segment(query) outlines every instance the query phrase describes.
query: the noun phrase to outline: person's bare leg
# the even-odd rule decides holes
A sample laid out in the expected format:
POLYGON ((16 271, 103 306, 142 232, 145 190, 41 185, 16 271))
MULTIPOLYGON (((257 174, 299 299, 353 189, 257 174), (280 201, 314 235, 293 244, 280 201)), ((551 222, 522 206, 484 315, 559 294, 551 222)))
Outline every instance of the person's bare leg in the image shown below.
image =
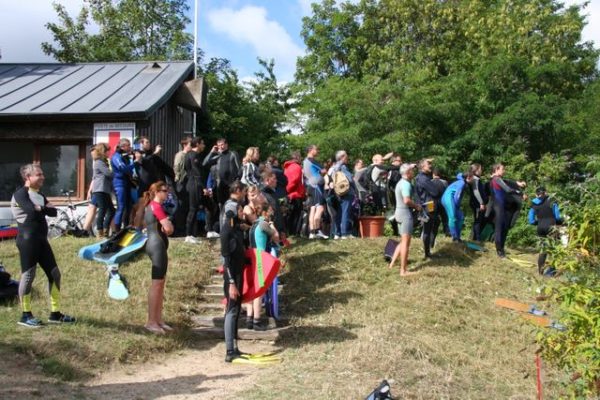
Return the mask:
POLYGON ((408 260, 409 250, 411 239, 411 234, 402 235, 402 239, 399 247, 401 248, 400 263, 401 263, 400 268, 400 275, 405 276, 414 274, 414 272, 410 272, 407 270, 408 264, 408 260))
POLYGON ((316 208, 315 206, 314 223, 314 228, 312 229, 319 230, 321 227, 321 221, 324 211, 324 207, 322 206, 317 206, 316 208))
POLYGON ((309 228, 311 234, 315 229, 316 229, 314 225, 316 211, 317 207, 313 206, 311 208, 310 206, 309 217, 309 228))
POLYGON ((83 228, 86 231, 91 231, 95 219, 96 213, 96 205, 95 207, 92 203, 88 204, 86 215, 84 223, 83 228))
POLYGON ((253 319, 256 320, 260 320, 261 316, 262 308, 262 296, 260 296, 252 301, 253 315, 253 319))
POLYGON ((162 280, 162 286, 159 292, 159 298, 156 304, 157 308, 155 312, 161 328, 166 331, 171 331, 174 329, 173 328, 164 322, 163 316, 162 314, 164 306, 164 291, 166 283, 166 278, 162 280))
POLYGON ((401 247, 400 242, 396 247, 392 256, 392 258, 388 267, 390 269, 392 269, 397 259, 401 253, 401 247))
POLYGON ((161 312, 157 313, 159 306, 162 307, 162 304, 158 305, 162 295, 162 291, 164 288, 164 279, 153 279, 149 290, 148 299, 148 319, 145 328, 150 331, 154 333, 161 334, 165 333, 164 329, 160 326, 160 313, 161 312))

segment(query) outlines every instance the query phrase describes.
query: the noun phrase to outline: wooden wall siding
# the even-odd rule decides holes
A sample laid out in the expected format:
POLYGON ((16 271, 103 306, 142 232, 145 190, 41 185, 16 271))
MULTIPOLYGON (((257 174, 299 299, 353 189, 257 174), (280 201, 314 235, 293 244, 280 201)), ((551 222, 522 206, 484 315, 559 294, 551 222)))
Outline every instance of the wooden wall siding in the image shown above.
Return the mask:
POLYGON ((93 122, 34 122, 26 123, 8 122, 6 123, 0 123, 0 140, 24 140, 47 141, 85 141, 91 144, 93 135, 93 122))
POLYGON ((141 126, 136 126, 136 136, 147 136, 153 145, 161 144, 163 148, 161 157, 171 166, 175 155, 179 150, 179 143, 184 136, 191 133, 192 125, 192 112, 176 106, 173 101, 169 101, 155 112, 151 117, 148 123, 141 126))

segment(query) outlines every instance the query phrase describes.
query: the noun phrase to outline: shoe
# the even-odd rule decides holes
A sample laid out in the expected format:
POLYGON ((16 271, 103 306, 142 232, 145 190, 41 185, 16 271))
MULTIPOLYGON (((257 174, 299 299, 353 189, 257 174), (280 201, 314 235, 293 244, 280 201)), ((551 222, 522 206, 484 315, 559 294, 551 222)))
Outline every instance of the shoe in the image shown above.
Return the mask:
POLYGON ((336 240, 342 239, 341 238, 341 236, 337 235, 334 235, 333 239, 336 240))
POLYGON ((315 239, 317 238, 316 234, 312 233, 309 234, 309 239, 315 239))
POLYGON ((235 359, 238 358, 240 358, 240 354, 238 354, 234 351, 227 351, 225 359, 225 362, 230 363, 235 359))
POLYGON ((325 239, 329 239, 329 236, 326 235, 320 230, 315 234, 316 238, 325 239))
POLYGON ((341 236, 341 239, 352 239, 356 238, 352 235, 345 235, 341 236))
POLYGON ((48 319, 48 323, 55 324, 69 323, 73 323, 76 322, 76 318, 68 315, 63 314, 59 312, 52 312, 49 317, 48 319))
POLYGON ((251 317, 246 319, 246 329, 251 330, 252 330, 254 325, 253 324, 253 319, 251 317))
POLYGON ((253 323, 253 330, 258 331, 265 331, 269 328, 267 324, 265 322, 257 320, 254 320, 253 323))
POLYGON ((18 324, 19 325, 24 326, 30 328, 39 328, 43 326, 42 322, 38 319, 33 317, 34 316, 24 316, 17 322, 18 324))
POLYGON ((210 239, 219 238, 220 238, 220 234, 213 231, 209 231, 208 233, 207 231, 206 238, 210 239))
POLYGON ((199 240, 193 236, 186 236, 185 240, 183 241, 186 243, 195 244, 199 244, 200 242, 200 240, 199 240))
POLYGON ((504 251, 502 250, 497 250, 497 254, 499 258, 506 258, 506 255, 504 251))

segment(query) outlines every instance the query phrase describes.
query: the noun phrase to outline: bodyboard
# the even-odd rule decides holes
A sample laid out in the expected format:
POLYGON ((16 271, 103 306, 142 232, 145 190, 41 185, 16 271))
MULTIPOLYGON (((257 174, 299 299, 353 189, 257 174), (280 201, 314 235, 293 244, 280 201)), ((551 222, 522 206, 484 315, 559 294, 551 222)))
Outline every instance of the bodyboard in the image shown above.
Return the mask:
POLYGON ((81 248, 79 252, 79 256, 80 258, 92 261, 97 261, 106 264, 122 264, 130 258, 135 255, 136 252, 143 248, 147 240, 147 236, 141 232, 135 230, 131 230, 119 240, 119 246, 122 248, 118 251, 113 253, 101 253, 100 250, 102 244, 106 243, 109 239, 81 248))
POLYGON ((268 292, 268 308, 270 316, 274 318, 275 320, 279 320, 280 316, 279 310, 278 287, 279 282, 277 275, 274 279, 268 292))
POLYGON ((540 327, 556 329, 560 331, 566 330, 566 327, 554 321, 547 317, 528 314, 522 314, 521 317, 526 320, 540 327))
POLYGON ((494 232, 494 228, 493 224, 487 223, 483 228, 481 232, 480 237, 482 241, 493 241, 494 232))
POLYGON ((249 262, 244 268, 244 284, 242 292, 243 302, 248 302, 263 295, 269 288, 279 271, 280 265, 280 261, 269 253, 251 248, 246 250, 245 257, 249 262))
POLYGON ((392 258, 396 248, 398 246, 399 242, 395 240, 391 239, 389 239, 385 246, 384 251, 384 257, 386 261, 391 261, 392 258))

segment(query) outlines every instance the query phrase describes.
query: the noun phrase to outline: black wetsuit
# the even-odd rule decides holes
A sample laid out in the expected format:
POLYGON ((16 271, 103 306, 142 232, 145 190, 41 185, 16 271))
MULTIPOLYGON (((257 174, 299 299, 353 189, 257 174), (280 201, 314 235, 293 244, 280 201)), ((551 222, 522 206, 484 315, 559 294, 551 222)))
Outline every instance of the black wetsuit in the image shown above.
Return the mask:
POLYGON ((145 247, 146 254, 150 257, 152 264, 152 271, 151 275, 153 280, 160 280, 165 278, 168 264, 168 257, 167 253, 168 247, 168 239, 166 235, 162 230, 162 226, 159 221, 166 217, 166 214, 158 203, 153 201, 145 208, 144 220, 147 230, 147 241, 145 247))
POLYGON ((61 276, 52 250, 47 238, 48 230, 45 216, 57 217, 57 210, 53 207, 47 207, 48 201, 43 194, 27 187, 22 187, 15 192, 11 200, 11 206, 13 214, 18 224, 18 232, 16 243, 20 255, 21 269, 22 273, 19 286, 19 295, 22 299, 22 311, 31 315, 31 304, 30 304, 32 284, 35 277, 36 266, 38 262, 48 278, 51 301, 51 312, 59 312, 60 290, 60 281, 61 276), (36 205, 40 207, 40 212, 35 209, 36 205))
POLYGON ((537 233, 540 238, 542 238, 541 249, 538 258, 538 270, 541 275, 544 271, 547 256, 545 239, 551 232, 553 227, 562 223, 562 221, 557 203, 551 201, 547 196, 533 198, 528 215, 528 222, 533 225, 537 225, 537 233))
POLYGON ((237 216, 233 211, 226 211, 220 229, 221 253, 224 260, 224 294, 227 300, 227 305, 224 328, 226 347, 228 353, 230 354, 237 350, 236 338, 237 340, 238 321, 241 308, 243 284, 243 268, 245 261, 245 253, 243 233, 240 228, 237 216), (230 298, 229 293, 229 289, 230 285, 235 285, 240 295, 235 300, 230 298))
MULTIPOLYGON (((432 182, 431 176, 420 171, 416 178, 416 190, 418 202, 422 205, 430 201, 439 204, 443 191, 440 191, 441 186, 432 182)), ((422 237, 425 257, 429 257, 431 254, 431 244, 433 237, 433 230, 437 216, 437 212, 435 208, 433 212, 425 212, 428 218, 423 224, 422 237)))
POLYGON ((488 195, 486 192, 485 187, 478 176, 475 176, 469 185, 470 201, 469 199, 469 204, 473 212, 474 217, 472 231, 472 236, 473 240, 480 241, 481 239, 481 231, 484 227, 487 220, 485 211, 480 210, 481 205, 486 205, 488 201, 488 195))
POLYGON ((186 220, 186 236, 198 236, 198 223, 197 214, 202 203, 203 193, 204 187, 202 173, 202 161, 200 157, 200 154, 195 151, 191 151, 186 154, 184 164, 187 179, 186 188, 189 200, 187 217, 186 220))

